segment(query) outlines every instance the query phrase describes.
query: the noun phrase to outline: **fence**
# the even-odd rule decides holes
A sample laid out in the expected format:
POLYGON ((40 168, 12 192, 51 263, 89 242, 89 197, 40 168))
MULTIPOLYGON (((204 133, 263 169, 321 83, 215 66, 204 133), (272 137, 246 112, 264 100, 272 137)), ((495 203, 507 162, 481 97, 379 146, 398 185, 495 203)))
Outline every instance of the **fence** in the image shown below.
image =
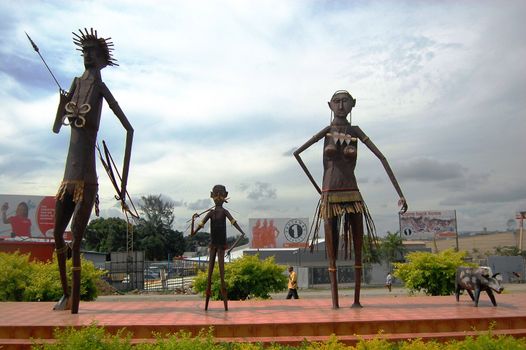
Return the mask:
POLYGON ((200 270, 206 270, 208 262, 204 261, 176 260, 172 261, 144 261, 144 256, 143 252, 131 252, 129 253, 111 253, 111 262, 106 263, 107 274, 106 279, 115 289, 122 291, 139 290, 160 292, 167 291, 172 291, 178 293, 186 293, 190 288, 194 278, 200 270))

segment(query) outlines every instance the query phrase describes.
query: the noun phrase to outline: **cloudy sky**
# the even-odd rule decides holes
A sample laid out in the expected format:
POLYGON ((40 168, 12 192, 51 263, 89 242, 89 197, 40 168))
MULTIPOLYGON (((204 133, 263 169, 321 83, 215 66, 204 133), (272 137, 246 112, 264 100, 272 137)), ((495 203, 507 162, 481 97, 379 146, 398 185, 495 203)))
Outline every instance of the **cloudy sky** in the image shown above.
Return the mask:
MULTIPOLYGON (((215 183, 225 184, 230 194, 229 210, 245 229, 251 217, 312 217, 318 196, 291 153, 330 122, 327 102, 335 90, 346 89, 358 100, 351 121, 362 128, 388 159, 412 210, 456 210, 459 230, 503 229, 518 209, 526 209, 526 161, 523 155, 526 126, 526 43, 525 32, 526 2, 522 1, 207 1, 4 1, 0 3, 0 194, 54 195, 62 178, 70 131, 64 127, 58 136, 51 131, 58 100, 58 89, 23 32, 30 33, 63 88, 68 89, 73 78, 83 73, 82 60, 72 41, 72 31, 91 26, 116 43, 114 55, 120 66, 103 69, 103 78, 136 130, 128 189, 134 198, 157 193, 176 203, 176 229, 184 230, 192 213, 212 206, 208 194, 215 183)), ((375 220, 380 235, 398 230, 397 195, 379 160, 361 144, 356 174, 364 197, 375 220)), ((106 140, 119 165, 122 161, 125 131, 106 105, 103 110, 99 139, 106 140)), ((104 216, 115 216, 119 213, 109 181, 99 165, 101 208, 104 216)), ((302 154, 303 158, 320 183, 322 149, 321 141, 302 154)))

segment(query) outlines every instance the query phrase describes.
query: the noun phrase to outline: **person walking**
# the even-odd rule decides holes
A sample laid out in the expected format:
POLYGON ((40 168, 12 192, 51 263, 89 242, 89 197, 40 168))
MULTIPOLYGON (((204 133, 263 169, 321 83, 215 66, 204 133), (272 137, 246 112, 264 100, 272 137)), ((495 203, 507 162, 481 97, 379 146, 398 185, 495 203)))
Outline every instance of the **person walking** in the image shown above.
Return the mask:
POLYGON ((385 284, 389 291, 390 293, 392 289, 392 277, 391 273, 388 273, 386 277, 386 284, 385 284))
POLYGON ((299 297, 297 291, 297 275, 294 271, 292 266, 289 266, 288 270, 289 274, 288 283, 288 293, 286 299, 292 299, 290 298, 299 299, 299 297))

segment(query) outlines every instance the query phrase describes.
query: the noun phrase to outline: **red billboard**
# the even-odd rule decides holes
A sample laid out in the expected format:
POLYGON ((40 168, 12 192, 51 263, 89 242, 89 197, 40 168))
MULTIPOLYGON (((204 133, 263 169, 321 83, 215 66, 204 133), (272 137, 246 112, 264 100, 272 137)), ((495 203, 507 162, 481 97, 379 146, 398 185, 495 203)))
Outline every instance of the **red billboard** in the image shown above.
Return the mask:
POLYGON ((0 195, 0 238, 53 238, 54 217, 55 209, 55 196, 49 196, 13 195, 0 195))

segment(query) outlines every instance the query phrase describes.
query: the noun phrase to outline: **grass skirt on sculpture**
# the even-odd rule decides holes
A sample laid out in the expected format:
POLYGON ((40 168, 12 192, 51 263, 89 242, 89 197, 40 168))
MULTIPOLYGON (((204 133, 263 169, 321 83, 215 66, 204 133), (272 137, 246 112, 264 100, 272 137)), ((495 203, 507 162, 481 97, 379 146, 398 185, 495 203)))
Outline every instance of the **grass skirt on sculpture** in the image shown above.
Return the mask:
MULTIPOLYGON (((338 219, 338 231, 334 240, 338 245, 340 235, 343 239, 343 249, 345 253, 345 259, 351 251, 350 244, 352 241, 352 227, 348 230, 344 229, 346 220, 349 220, 346 214, 362 214, 364 221, 364 225, 367 232, 367 239, 363 241, 365 249, 372 252, 373 248, 377 246, 377 240, 374 222, 364 201, 359 191, 337 191, 333 192, 323 192, 317 206, 315 216, 309 234, 311 252, 315 244, 319 237, 319 229, 323 220, 330 220, 334 218, 338 219)), ((359 232, 356 234, 363 234, 363 232, 359 232)))

